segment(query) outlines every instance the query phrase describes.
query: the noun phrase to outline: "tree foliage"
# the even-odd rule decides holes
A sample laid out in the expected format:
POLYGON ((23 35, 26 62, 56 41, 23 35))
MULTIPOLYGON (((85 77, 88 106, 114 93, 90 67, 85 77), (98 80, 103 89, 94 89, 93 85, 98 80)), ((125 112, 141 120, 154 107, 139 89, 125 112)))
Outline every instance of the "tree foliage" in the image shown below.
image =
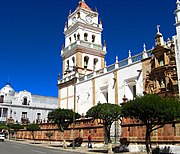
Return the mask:
POLYGON ((4 124, 0 124, 0 130, 4 130, 2 129, 7 130, 8 130, 8 126, 4 124))
POLYGON ((95 120, 96 119, 100 119, 99 124, 102 124, 104 127, 104 132, 105 132, 104 136, 105 142, 106 144, 110 142, 111 141, 110 138, 110 129, 113 122, 117 120, 120 116, 121 112, 121 107, 119 105, 107 103, 101 104, 99 102, 99 104, 93 107, 87 111, 86 115, 87 117, 91 117, 95 120))
POLYGON ((173 123, 179 116, 180 118, 180 104, 176 99, 172 98, 161 98, 160 96, 156 95, 148 95, 150 94, 143 96, 138 96, 133 100, 128 101, 127 103, 123 105, 122 110, 122 114, 124 117, 134 119, 134 120, 143 124, 146 126, 146 149, 148 153, 150 152, 151 142, 151 138, 150 136, 153 131, 158 129, 162 127, 166 124, 173 123))
POLYGON ((24 128, 24 126, 20 124, 16 124, 12 123, 13 124, 8 124, 9 128, 14 129, 14 131, 17 131, 24 128))
POLYGON ((50 112, 49 112, 48 116, 48 120, 56 124, 57 124, 57 125, 59 129, 62 133, 63 139, 63 147, 66 148, 67 148, 66 139, 65 140, 64 130, 68 128, 68 126, 74 122, 76 118, 77 119, 81 117, 77 112, 76 114, 73 110, 67 109, 63 109, 59 108, 54 110, 50 112))
POLYGON ((81 117, 77 112, 76 114, 73 110, 67 109, 63 109, 59 108, 54 110, 50 112, 49 112, 48 116, 48 120, 56 124, 57 124, 58 127, 61 132, 64 132, 65 129, 68 128, 69 125, 73 123, 74 120, 81 117))

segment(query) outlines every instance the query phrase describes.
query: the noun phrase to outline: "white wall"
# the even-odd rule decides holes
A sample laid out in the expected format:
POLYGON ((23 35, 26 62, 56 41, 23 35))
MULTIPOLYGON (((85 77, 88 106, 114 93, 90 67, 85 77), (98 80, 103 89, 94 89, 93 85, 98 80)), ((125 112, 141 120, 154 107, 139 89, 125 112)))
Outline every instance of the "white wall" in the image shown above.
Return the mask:
MULTIPOLYGON (((123 68, 119 69, 117 73, 118 75, 118 102, 119 104, 122 103, 122 99, 125 94, 128 99, 132 99, 133 97, 132 91, 130 89, 128 85, 132 80, 135 81, 136 87, 136 91, 137 95, 143 94, 143 82, 142 73, 136 70, 141 70, 142 68, 142 64, 143 63, 139 62, 138 63, 132 64, 123 68), (125 86, 124 82, 125 83, 127 84, 125 86)), ((106 97, 104 96, 103 92, 108 92, 108 103, 115 103, 115 97, 114 76, 114 72, 108 72, 110 73, 103 74, 99 76, 95 77, 95 95, 96 101, 95 99, 95 104, 96 106, 98 102, 103 103, 107 103, 106 97)), ((77 109, 80 114, 84 113, 85 114, 93 105, 92 83, 92 79, 91 79, 83 81, 77 84, 77 109), (90 94, 88 98, 88 93, 90 94)))
POLYGON ((126 98, 131 99, 133 98, 133 96, 130 89, 128 85, 128 82, 131 81, 135 80, 136 84, 136 92, 138 95, 143 94, 143 80, 142 73, 137 71, 137 70, 141 70, 142 68, 142 64, 140 61, 139 63, 133 64, 128 66, 124 68, 119 70, 118 73, 118 83, 119 81, 118 86, 119 95, 118 99, 119 97, 119 102, 122 103, 124 95, 126 95, 126 98))
POLYGON ((77 99, 76 104, 77 102, 77 112, 81 114, 83 113, 86 114, 86 111, 91 108, 93 104, 91 103, 93 103, 92 98, 92 81, 90 80, 85 82, 84 82, 80 84, 77 84, 76 89, 77 94, 76 92, 77 99))

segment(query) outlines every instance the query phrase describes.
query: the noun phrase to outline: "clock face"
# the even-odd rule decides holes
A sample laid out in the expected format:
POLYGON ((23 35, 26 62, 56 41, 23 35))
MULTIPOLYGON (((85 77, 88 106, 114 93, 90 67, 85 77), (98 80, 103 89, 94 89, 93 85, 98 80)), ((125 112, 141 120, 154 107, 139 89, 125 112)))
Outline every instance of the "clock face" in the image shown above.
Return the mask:
POLYGON ((86 21, 89 23, 93 22, 92 21, 92 17, 88 15, 86 17, 86 21))

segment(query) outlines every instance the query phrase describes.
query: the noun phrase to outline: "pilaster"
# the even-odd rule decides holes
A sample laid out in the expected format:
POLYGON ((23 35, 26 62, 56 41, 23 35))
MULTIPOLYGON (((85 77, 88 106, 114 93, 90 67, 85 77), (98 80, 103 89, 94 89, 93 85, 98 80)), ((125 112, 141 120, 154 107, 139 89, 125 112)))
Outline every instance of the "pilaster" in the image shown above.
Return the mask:
POLYGON ((60 105, 61 101, 60 102, 61 98, 61 89, 59 89, 58 92, 58 107, 59 109, 61 107, 61 103, 60 105))
POLYGON ((93 106, 97 105, 96 104, 96 78, 93 78, 92 81, 92 94, 93 102, 93 106))
POLYGON ((114 79, 113 77, 114 81, 114 87, 115 89, 114 88, 115 100, 115 104, 119 105, 118 104, 118 76, 117 69, 114 73, 114 79))

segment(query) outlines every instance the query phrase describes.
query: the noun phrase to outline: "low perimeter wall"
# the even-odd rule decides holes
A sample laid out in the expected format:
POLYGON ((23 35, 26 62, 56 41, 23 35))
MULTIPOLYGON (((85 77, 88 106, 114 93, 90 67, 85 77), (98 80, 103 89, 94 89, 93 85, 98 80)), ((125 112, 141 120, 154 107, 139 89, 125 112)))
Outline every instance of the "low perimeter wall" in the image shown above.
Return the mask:
MULTIPOLYGON (((104 134, 103 127, 102 125, 98 125, 96 121, 93 122, 91 119, 82 119, 76 121, 74 127, 73 124, 69 126, 67 130, 66 129, 64 133, 67 141, 71 142, 76 138, 82 138, 83 143, 84 142, 87 142, 89 133, 90 132, 92 139, 93 142, 101 142, 101 144, 104 140, 104 134)), ((39 124, 40 128, 40 130, 34 133, 35 139, 36 140, 42 141, 46 141, 49 140, 47 136, 46 135, 47 132, 52 132, 53 134, 51 138, 50 137, 50 141, 62 141, 62 132, 60 132, 57 126, 57 125, 50 123, 41 123, 43 124, 39 124)), ((16 138, 19 139, 32 139, 32 136, 30 132, 26 130, 26 126, 25 129, 18 131, 17 134, 16 138)))

